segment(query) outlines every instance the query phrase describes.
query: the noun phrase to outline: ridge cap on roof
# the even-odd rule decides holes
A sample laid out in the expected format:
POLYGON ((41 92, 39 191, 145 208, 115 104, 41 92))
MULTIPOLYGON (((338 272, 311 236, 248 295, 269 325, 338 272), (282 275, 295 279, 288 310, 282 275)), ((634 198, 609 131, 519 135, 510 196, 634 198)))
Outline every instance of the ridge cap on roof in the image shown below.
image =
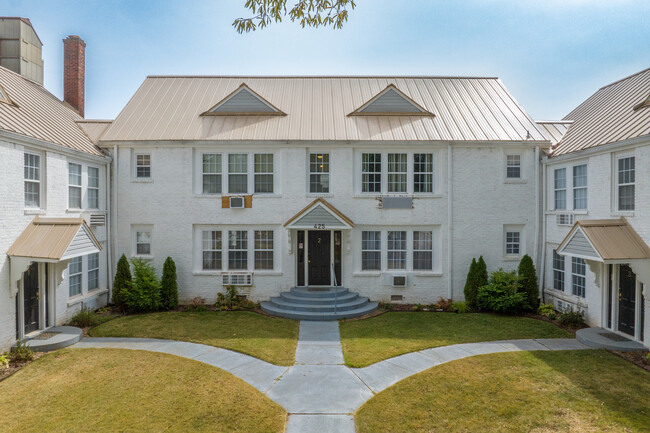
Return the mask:
POLYGON ((574 123, 574 120, 536 120, 535 123, 542 124, 570 124, 574 123))
POLYGON ((650 67, 643 70, 638 72, 637 72, 625 77, 608 84, 601 87, 599 90, 603 90, 604 89, 615 85, 632 78, 636 76, 644 73, 650 71, 650 67))
POLYGON ((480 80, 498 80, 500 77, 480 76, 439 76, 417 75, 147 75, 147 78, 200 78, 204 79, 213 78, 244 79, 347 79, 351 78, 374 79, 465 79, 480 80))

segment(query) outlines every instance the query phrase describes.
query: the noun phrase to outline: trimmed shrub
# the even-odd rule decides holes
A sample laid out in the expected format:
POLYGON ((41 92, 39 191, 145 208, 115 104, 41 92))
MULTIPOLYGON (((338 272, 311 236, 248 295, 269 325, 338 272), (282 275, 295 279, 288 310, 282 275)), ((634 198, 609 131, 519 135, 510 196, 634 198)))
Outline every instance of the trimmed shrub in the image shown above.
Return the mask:
POLYGON ((8 354, 0 354, 0 370, 4 369, 9 367, 9 364, 10 358, 8 354))
POLYGON ((133 280, 128 284, 128 288, 122 290, 127 310, 133 312, 155 311, 161 308, 160 283, 155 273, 153 266, 140 258, 132 259, 134 270, 133 280))
POLYGON ((129 263, 125 255, 123 254, 118 261, 117 266, 116 274, 113 282, 112 299, 113 304, 124 310, 126 305, 122 290, 127 289, 132 280, 129 263))
POLYGON ((11 358, 13 362, 22 362, 29 361, 33 360, 34 354, 33 350, 28 346, 24 340, 17 340, 16 345, 11 352, 11 358))
POLYGON ((167 310, 176 308, 178 305, 178 289, 175 263, 171 257, 167 257, 164 263, 161 284, 161 296, 162 308, 167 309, 167 310))
POLYGON ((558 322, 563 326, 571 328, 579 328, 584 327, 585 323, 582 311, 575 311, 571 310, 560 313, 558 317, 558 322))
POLYGON ((477 262, 477 271, 478 287, 480 287, 484 286, 488 284, 488 273, 486 264, 482 256, 482 254, 477 262))
POLYGON ((539 287, 535 268, 531 257, 526 254, 521 260, 518 269, 518 275, 521 286, 521 290, 526 296, 528 305, 530 310, 533 311, 539 306, 539 287))
POLYGON ((467 312, 467 303, 465 302, 460 301, 456 302, 452 302, 452 310, 456 312, 456 313, 463 314, 467 312))
POLYGON ((203 312, 208 310, 206 304, 205 306, 206 299, 202 297, 198 296, 192 299, 190 304, 186 306, 184 311, 189 312, 203 312))
POLYGON ((478 291, 480 284, 478 278, 478 266, 477 262, 475 258, 473 258, 467 275, 466 282, 464 288, 464 293, 465 301, 470 308, 475 309, 477 308, 476 299, 478 291))
POLYGON ((438 301, 434 303, 431 309, 434 311, 440 310, 444 312, 448 312, 453 310, 451 308, 452 303, 451 299, 446 299, 442 297, 439 297, 438 301))
POLYGON ((217 301, 215 305, 219 310, 231 311, 242 310, 251 310, 255 308, 256 304, 242 296, 238 294, 236 286, 231 285, 227 285, 225 294, 221 293, 217 293, 217 301))
POLYGON ((520 291, 520 285, 518 277, 515 271, 506 271, 500 269, 492 273, 488 284, 479 288, 477 299, 478 305, 481 309, 492 312, 503 314, 518 314, 528 308, 527 300, 525 294, 520 291))
POLYGON ((95 326, 99 323, 99 319, 95 312, 83 306, 70 320, 70 325, 82 328, 87 327, 91 327, 95 326))
POLYGON ((538 314, 546 317, 554 321, 556 317, 556 313, 553 305, 551 304, 542 304, 538 307, 537 312, 538 314))

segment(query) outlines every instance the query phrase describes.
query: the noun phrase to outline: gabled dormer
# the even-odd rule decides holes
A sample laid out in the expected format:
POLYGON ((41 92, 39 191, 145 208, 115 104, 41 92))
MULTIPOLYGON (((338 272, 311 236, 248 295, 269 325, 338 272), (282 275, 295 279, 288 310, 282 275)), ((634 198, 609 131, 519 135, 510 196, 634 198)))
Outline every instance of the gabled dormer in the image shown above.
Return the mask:
POLYGON ((394 84, 390 84, 386 88, 363 105, 352 112, 348 116, 370 115, 374 116, 383 115, 389 115, 393 116, 397 115, 408 116, 434 116, 434 114, 428 111, 414 101, 397 88, 394 84))
POLYGON ((642 102, 634 107, 633 110, 638 110, 642 108, 649 108, 650 106, 650 95, 648 95, 648 97, 642 102))
POLYGON ((204 116, 263 116, 283 116, 287 115, 251 89, 243 82, 239 87, 207 111, 201 114, 204 116))
POLYGON ((15 105, 9 97, 8 94, 2 86, 1 84, 0 87, 0 103, 6 103, 8 104, 15 105))

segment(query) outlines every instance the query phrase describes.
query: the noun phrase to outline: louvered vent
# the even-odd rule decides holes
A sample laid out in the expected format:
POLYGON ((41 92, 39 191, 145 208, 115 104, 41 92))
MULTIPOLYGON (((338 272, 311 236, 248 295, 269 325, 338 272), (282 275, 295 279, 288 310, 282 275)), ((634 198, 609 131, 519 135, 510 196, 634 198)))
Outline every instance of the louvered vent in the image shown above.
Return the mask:
POLYGON ((91 214, 89 218, 90 225, 98 226, 102 226, 106 224, 106 216, 105 214, 101 214, 97 213, 99 214, 91 214))

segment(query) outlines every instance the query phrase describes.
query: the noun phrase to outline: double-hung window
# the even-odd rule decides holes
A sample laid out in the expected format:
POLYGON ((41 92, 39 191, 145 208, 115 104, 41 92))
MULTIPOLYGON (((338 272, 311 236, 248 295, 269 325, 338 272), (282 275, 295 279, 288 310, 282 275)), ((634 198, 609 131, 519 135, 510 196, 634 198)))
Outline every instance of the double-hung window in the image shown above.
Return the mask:
POLYGON ((518 231, 507 231, 506 234, 505 251, 506 255, 519 255, 521 250, 521 233, 518 231))
POLYGON ((618 172, 617 180, 618 188, 618 211, 630 211, 635 209, 635 157, 625 157, 617 160, 618 172))
POLYGON ((88 208, 93 209, 99 209, 99 169, 95 167, 88 167, 87 170, 88 185, 87 186, 88 208))
POLYGON ((151 231, 144 230, 136 232, 136 255, 147 255, 151 254, 151 231))
POLYGON ((69 296, 72 297, 81 294, 82 288, 82 267, 83 259, 81 256, 71 259, 68 267, 69 287, 69 296))
POLYGON ((521 155, 506 155, 506 175, 507 179, 521 179, 521 155))
POLYGON ((562 210, 566 209, 566 168, 554 169, 554 204, 556 210, 562 210))
POLYGON ((413 231, 413 270, 432 270, 433 260, 433 236, 431 231, 413 231))
POLYGON ((388 153, 388 193, 407 193, 407 154, 403 153, 388 153))
POLYGON ((310 166, 309 189, 309 193, 329 193, 329 174, 330 170, 329 157, 330 155, 326 153, 312 153, 310 155, 309 168, 310 166))
POLYGON ((581 165, 573 166, 573 208, 582 210, 587 208, 587 195, 587 167, 586 163, 581 165))
POLYGON ((68 196, 69 200, 68 207, 71 209, 81 209, 82 205, 82 169, 81 165, 73 163, 68 163, 69 175, 69 181, 68 196))
POLYGON ((40 207, 40 193, 41 177, 40 156, 35 154, 24 153, 24 169, 25 207, 40 207))
POLYGON ((586 277, 586 265, 584 259, 580 258, 572 257, 572 294, 581 297, 585 297, 586 277))
POLYGON ((406 269, 407 241, 407 231, 388 231, 387 236, 387 268, 390 270, 397 270, 406 269))
POLYGON ((254 154, 254 193, 273 193, 274 189, 274 177, 273 173, 274 171, 273 154, 254 154))
POLYGON ((141 179, 147 179, 151 178, 151 154, 136 154, 136 178, 141 179))
POLYGON ((381 193, 381 153, 364 153, 362 156, 362 192, 367 193, 381 193))
POLYGON ((87 270, 88 278, 88 291, 96 290, 99 286, 98 282, 99 272, 99 253, 96 253, 88 255, 88 272, 87 270))
POLYGON ((221 194, 222 190, 222 154, 202 154, 202 194, 221 194))
POLYGON ((246 270, 248 267, 248 232, 244 230, 237 231, 229 231, 228 266, 229 270, 246 270))
POLYGON ((381 231, 362 231, 362 270, 381 270, 381 231))
POLYGON ((248 191, 248 154, 228 154, 228 192, 232 194, 246 194, 248 191))
POLYGON ((204 230, 202 233, 202 270, 220 270, 222 267, 222 232, 214 230, 204 230))
POLYGON ((269 270, 274 268, 274 264, 273 255, 274 255, 273 234, 273 230, 264 230, 260 231, 255 231, 254 235, 255 237, 254 247, 255 261, 255 269, 269 270))
POLYGON ((414 165, 413 182, 414 193, 433 193, 433 154, 421 154, 417 153, 413 155, 414 159, 414 165))
POLYGON ((565 262, 564 257, 557 254, 557 250, 553 250, 553 288, 560 291, 564 291, 565 281, 565 262))

